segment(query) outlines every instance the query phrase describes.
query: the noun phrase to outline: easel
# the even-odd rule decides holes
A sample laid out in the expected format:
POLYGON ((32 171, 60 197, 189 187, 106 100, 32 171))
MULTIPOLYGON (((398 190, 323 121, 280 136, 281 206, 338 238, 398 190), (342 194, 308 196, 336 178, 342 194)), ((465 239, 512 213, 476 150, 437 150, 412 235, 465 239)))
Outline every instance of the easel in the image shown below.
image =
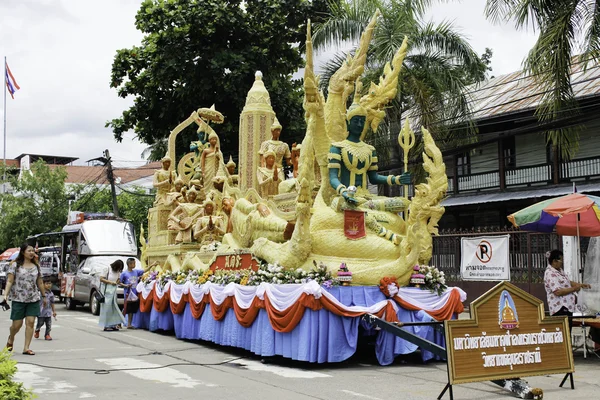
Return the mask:
POLYGON ((564 377, 562 381, 559 386, 559 387, 563 387, 564 384, 568 376, 570 379, 570 383, 572 391, 573 390, 575 389, 574 384, 574 382, 573 373, 567 373, 564 377))

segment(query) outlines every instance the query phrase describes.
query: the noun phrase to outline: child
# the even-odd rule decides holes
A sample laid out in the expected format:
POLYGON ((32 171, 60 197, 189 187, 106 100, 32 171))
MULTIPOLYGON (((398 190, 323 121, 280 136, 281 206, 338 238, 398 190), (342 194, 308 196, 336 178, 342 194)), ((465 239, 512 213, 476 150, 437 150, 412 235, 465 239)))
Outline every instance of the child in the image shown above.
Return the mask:
POLYGON ((125 305, 122 313, 128 317, 127 324, 127 329, 134 329, 132 324, 133 316, 139 309, 139 300, 135 301, 131 301, 128 299, 130 291, 137 296, 137 292, 136 287, 143 272, 142 270, 135 270, 136 260, 130 257, 127 261, 127 271, 123 272, 120 277, 120 281, 124 286, 124 293, 125 305))
POLYGON ((40 305, 41 309, 37 320, 37 324, 34 335, 35 339, 39 338, 39 334, 41 329, 44 324, 46 325, 45 335, 44 336, 45 340, 52 340, 50 334, 52 323, 52 317, 56 318, 56 315, 54 303, 54 295, 52 291, 52 282, 48 279, 44 279, 45 297, 40 305))

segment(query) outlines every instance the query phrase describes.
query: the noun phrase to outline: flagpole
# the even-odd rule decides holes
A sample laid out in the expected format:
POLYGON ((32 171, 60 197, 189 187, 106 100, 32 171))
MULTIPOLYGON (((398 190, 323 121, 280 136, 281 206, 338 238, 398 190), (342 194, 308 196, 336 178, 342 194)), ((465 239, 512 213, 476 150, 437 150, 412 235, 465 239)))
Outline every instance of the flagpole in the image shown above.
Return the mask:
POLYGON ((3 195, 6 191, 5 189, 6 181, 6 101, 6 93, 8 89, 6 80, 7 78, 7 65, 6 56, 4 56, 4 91, 3 89, 4 95, 4 112, 3 116, 4 120, 3 139, 3 176, 2 191, 3 195))

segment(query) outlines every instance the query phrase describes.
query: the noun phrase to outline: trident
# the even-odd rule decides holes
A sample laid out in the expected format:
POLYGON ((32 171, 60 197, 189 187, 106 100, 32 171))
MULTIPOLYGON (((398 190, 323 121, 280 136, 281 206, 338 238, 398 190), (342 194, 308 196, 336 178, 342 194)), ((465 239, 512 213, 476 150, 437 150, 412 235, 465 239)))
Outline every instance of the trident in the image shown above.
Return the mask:
MULTIPOLYGON (((398 142, 404 153, 404 172, 408 172, 408 161, 409 153, 410 149, 414 146, 415 142, 415 135, 409 125, 409 121, 407 117, 403 127, 399 133, 398 138, 398 142)), ((408 185, 404 185, 404 197, 408 200, 408 185)))

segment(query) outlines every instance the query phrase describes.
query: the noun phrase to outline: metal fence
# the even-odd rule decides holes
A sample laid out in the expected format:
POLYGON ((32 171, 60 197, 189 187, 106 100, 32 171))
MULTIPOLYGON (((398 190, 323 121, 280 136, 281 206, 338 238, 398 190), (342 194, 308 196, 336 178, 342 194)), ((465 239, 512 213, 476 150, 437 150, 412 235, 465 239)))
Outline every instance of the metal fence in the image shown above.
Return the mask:
POLYGON ((445 274, 448 285, 461 287, 467 292, 471 302, 498 282, 485 282, 463 281, 460 274, 461 252, 461 237, 469 237, 503 235, 509 234, 509 254, 511 283, 545 301, 545 291, 543 286, 544 272, 547 265, 545 253, 551 249, 562 249, 562 241, 556 233, 545 233, 527 232, 503 228, 478 228, 474 230, 454 230, 440 231, 440 236, 433 236, 433 251, 431 265, 434 265, 445 274))

